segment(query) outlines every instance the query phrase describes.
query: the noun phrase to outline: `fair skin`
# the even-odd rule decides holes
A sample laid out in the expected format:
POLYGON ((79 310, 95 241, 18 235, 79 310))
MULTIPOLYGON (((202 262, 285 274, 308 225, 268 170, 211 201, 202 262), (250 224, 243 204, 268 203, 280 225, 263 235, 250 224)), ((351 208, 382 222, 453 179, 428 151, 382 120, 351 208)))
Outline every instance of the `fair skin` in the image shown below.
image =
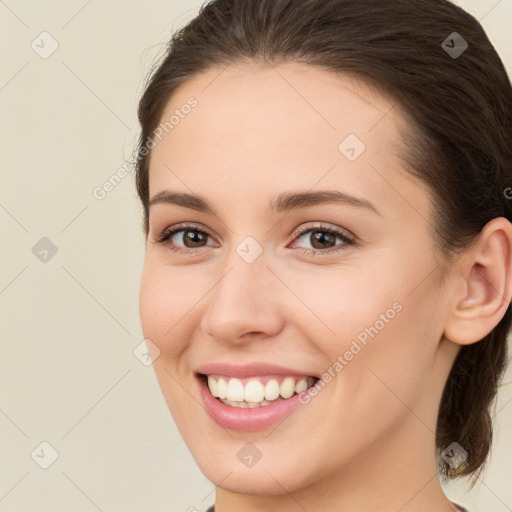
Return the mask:
POLYGON ((140 290, 140 313, 143 332, 161 351, 153 364, 164 396, 180 432, 202 472, 216 485, 216 512, 308 511, 379 512, 446 512, 454 510, 438 483, 434 447, 435 421, 443 387, 460 346, 476 342, 492 330, 505 313, 512 294, 511 223, 500 217, 486 225, 475 245, 456 260, 444 278, 438 273, 437 254, 427 223, 433 203, 427 189, 404 172, 404 162, 397 157, 399 116, 392 103, 352 77, 336 75, 298 63, 277 66, 231 65, 226 70, 213 69, 185 82, 173 95, 162 118, 166 120, 193 95, 199 105, 157 143, 150 156, 150 199, 163 190, 201 195, 216 210, 216 215, 162 202, 150 207, 148 240, 140 290), (204 363, 265 361, 303 370, 305 374, 322 375, 366 328, 373 325, 396 302, 403 307, 353 359, 306 405, 302 405, 277 425, 251 432, 222 428, 205 412, 196 384, 195 369, 204 363), (337 190, 366 199, 379 211, 348 204, 319 204, 283 213, 267 211, 268 203, 283 192, 337 190), (320 224, 340 230, 356 238, 352 246, 337 238, 323 249, 313 245, 311 233, 294 236, 298 227, 317 228, 320 224), (202 246, 192 245, 182 230, 162 245, 153 242, 166 229, 183 222, 194 224, 197 230, 208 233, 202 246), (348 134, 356 134, 367 148, 355 161, 349 161, 337 148, 348 134), (248 235, 255 239, 264 252, 250 264, 235 249, 248 235), (242 464, 236 453, 248 442, 254 443, 263 456, 251 469, 242 464), (171 244, 191 252, 182 254, 168 249, 171 244))

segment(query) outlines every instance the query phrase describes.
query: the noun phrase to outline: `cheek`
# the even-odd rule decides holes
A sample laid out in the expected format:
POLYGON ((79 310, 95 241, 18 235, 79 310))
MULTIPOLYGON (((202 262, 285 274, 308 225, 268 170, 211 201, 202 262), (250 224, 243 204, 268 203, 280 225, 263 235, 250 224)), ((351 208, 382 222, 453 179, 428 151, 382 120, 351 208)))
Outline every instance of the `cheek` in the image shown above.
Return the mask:
POLYGON ((422 287, 414 288, 421 274, 415 265, 405 262, 387 266, 382 258, 379 266, 366 265, 364 273, 360 272, 329 269, 301 281, 289 274, 287 279, 290 286, 309 308, 300 323, 308 337, 325 356, 324 375, 328 386, 339 395, 341 400, 350 399, 345 405, 352 409, 356 406, 354 401, 362 405, 360 414, 365 415, 365 408, 371 403, 389 406, 389 413, 399 407, 403 407, 395 394, 408 403, 417 399, 433 363, 440 334, 435 292, 426 282, 422 287), (386 268, 396 268, 400 266, 400 272, 386 272, 386 268))
POLYGON ((139 298, 139 311, 142 330, 145 338, 149 338, 160 350, 162 354, 176 355, 182 351, 187 341, 187 336, 183 333, 184 326, 190 325, 190 322, 185 321, 201 295, 201 291, 195 282, 178 269, 162 266, 152 266, 149 261, 144 267, 140 283, 139 298))
POLYGON ((373 428, 378 424, 383 428, 398 424, 401 418, 410 417, 411 411, 422 410, 425 390, 425 383, 429 381, 433 368, 439 335, 436 331, 436 321, 432 296, 427 294, 407 295, 408 291, 394 295, 400 299, 394 303, 397 307, 391 311, 386 309, 389 299, 384 300, 372 313, 363 329, 353 326, 356 334, 344 341, 344 363, 335 388, 340 394, 341 402, 352 411, 357 421, 353 428, 357 429, 359 424, 368 427, 367 435, 371 436, 373 428), (388 321, 381 319, 381 312, 388 321), (364 417, 369 422, 361 421, 364 417))
POLYGON ((282 309, 290 314, 290 321, 301 329, 318 349, 334 362, 337 356, 350 348, 352 340, 357 339, 362 345, 378 332, 378 338, 400 314, 400 282, 387 280, 382 268, 376 268, 354 259, 341 266, 322 267, 305 271, 294 269, 282 271, 279 276, 293 293, 287 296, 288 304, 284 304, 282 309))

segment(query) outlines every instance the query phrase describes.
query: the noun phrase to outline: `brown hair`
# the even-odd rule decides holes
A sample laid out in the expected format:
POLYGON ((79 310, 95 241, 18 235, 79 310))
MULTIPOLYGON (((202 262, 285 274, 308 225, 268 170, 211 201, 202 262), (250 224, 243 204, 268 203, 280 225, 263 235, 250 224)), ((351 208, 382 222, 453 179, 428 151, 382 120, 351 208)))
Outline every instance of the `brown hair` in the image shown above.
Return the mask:
MULTIPOLYGON (((173 35, 163 59, 149 75, 138 109, 141 132, 137 148, 136 187, 144 209, 143 230, 148 236, 148 176, 150 153, 146 147, 174 90, 193 75, 233 63, 256 61, 269 64, 294 61, 341 73, 350 73, 375 86, 394 100, 407 121, 408 130, 402 133, 407 153, 403 157, 410 167, 409 172, 428 185, 434 199, 432 226, 434 241, 447 260, 471 245, 485 224, 497 216, 512 220, 510 201, 504 192, 512 183, 512 88, 502 62, 478 21, 459 7, 445 0, 215 0, 203 5, 197 17, 173 35), (448 52, 458 37, 455 31, 468 43, 467 49, 459 55, 448 52)), ((490 410, 507 362, 507 336, 511 321, 510 304, 504 317, 483 340, 460 349, 444 388, 436 428, 436 445, 440 471, 445 478, 474 474, 473 485, 480 474, 490 450, 493 430, 490 410), (440 455, 453 442, 457 442, 469 455, 464 464, 454 469, 444 462, 440 455)))

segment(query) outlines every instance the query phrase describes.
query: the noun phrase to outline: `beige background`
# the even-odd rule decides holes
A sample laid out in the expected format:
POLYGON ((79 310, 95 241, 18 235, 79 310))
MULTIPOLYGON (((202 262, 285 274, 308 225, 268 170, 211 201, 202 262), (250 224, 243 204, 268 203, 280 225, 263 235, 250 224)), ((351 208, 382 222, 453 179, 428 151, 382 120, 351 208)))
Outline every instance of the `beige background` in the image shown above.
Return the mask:
MULTIPOLYGON (((132 354, 143 338, 138 315, 138 286, 144 252, 140 210, 131 174, 102 200, 93 197, 93 189, 103 184, 129 158, 138 132, 136 109, 144 78, 153 60, 163 51, 171 32, 196 14, 201 1, 157 0, 142 2, 83 0, 55 1, 0 0, 0 29, 2 48, 0 75, 1 160, 0 217, 0 324, 2 328, 0 371, 0 512, 54 511, 204 511, 214 500, 214 486, 200 473, 178 433, 162 397, 151 366, 145 366, 132 354), (52 462, 52 448, 40 444, 47 441, 59 456, 46 470, 39 466, 52 462), (58 251, 53 256, 50 248, 46 236, 58 251), (47 57, 54 43, 59 47, 47 57)), ((502 388, 498 401, 497 429, 491 464, 482 483, 467 495, 462 481, 446 490, 450 496, 471 506, 473 512, 512 512, 512 429, 512 385, 502 388)), ((481 20, 507 67, 512 73, 512 0, 460 0, 460 4, 481 20)), ((511 370, 504 382, 512 382, 511 370)))

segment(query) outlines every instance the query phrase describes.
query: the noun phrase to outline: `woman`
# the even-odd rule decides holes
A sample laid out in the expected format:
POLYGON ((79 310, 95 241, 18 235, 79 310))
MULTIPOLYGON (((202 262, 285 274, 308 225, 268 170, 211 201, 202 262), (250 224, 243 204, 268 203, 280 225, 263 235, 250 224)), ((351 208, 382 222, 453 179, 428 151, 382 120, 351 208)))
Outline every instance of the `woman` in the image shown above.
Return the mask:
POLYGON ((509 198, 512 184, 512 88, 502 63, 477 20, 446 0, 215 0, 205 5, 197 17, 173 36, 166 55, 147 83, 138 111, 142 131, 138 145, 137 188, 144 209, 143 228, 147 243, 140 290, 141 322, 162 392, 177 425, 202 472, 216 485, 216 512, 362 510, 414 512, 465 510, 447 499, 437 477, 479 476, 493 440, 490 408, 506 363, 506 336, 510 326, 512 218, 509 198))

